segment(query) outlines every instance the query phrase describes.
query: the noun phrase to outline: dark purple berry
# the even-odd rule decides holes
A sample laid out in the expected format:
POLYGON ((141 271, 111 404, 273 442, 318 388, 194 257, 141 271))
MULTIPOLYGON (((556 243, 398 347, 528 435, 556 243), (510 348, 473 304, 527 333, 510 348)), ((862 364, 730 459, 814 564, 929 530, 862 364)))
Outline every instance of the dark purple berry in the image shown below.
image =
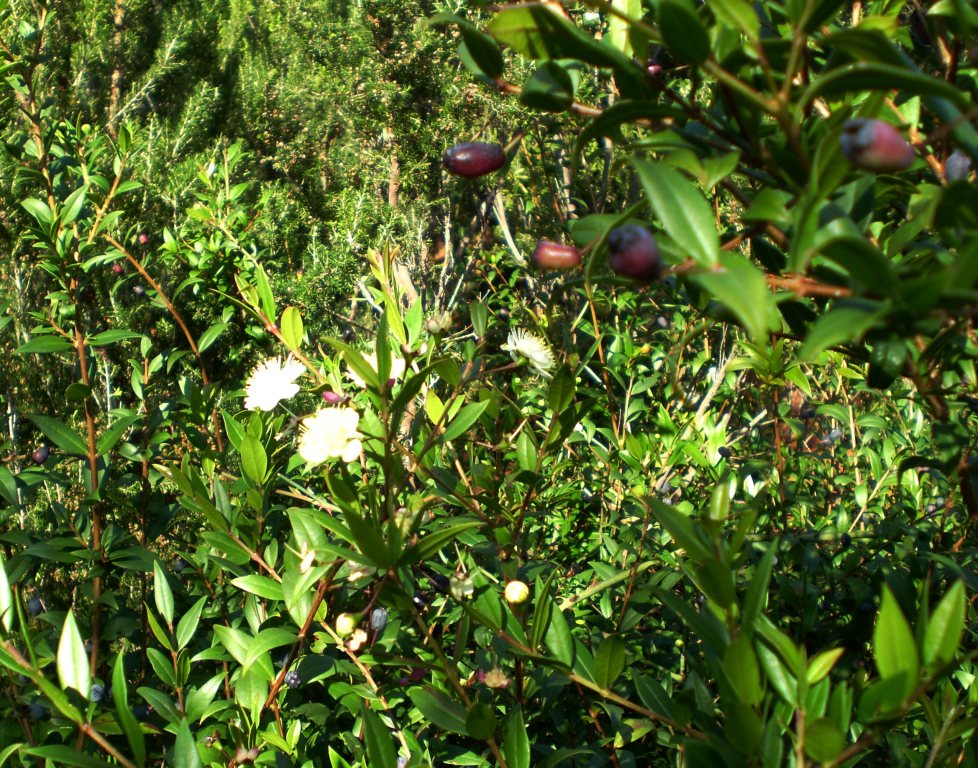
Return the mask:
POLYGON ((444 152, 443 163, 450 173, 466 178, 476 178, 499 169, 505 162, 506 157, 501 145, 493 143, 475 142, 458 143, 444 152))
POLYGON ((50 717, 50 713, 45 707, 38 703, 35 702, 28 705, 27 710, 29 717, 35 720, 46 720, 50 717))
POLYGON ((138 705, 132 708, 132 713, 135 718, 140 721, 145 720, 150 716, 152 709, 149 705, 138 705))
POLYGON ((718 449, 718 453, 722 458, 727 459, 731 458, 732 452, 727 446, 723 446, 718 449))
POLYGON ((43 605, 41 599, 35 595, 28 600, 27 605, 28 612, 33 616, 39 615, 43 610, 43 605))
POLYGON ((302 685, 302 679, 297 670, 290 670, 285 676, 284 681, 285 685, 290 688, 296 688, 302 685))
POLYGON ((30 458, 37 465, 44 465, 50 454, 50 450, 46 445, 40 446, 32 452, 30 458))
POLYGON ((959 150, 955 150, 947 159, 944 166, 945 177, 949 181, 965 179, 970 175, 972 168, 972 159, 959 150))
POLYGON ((97 703, 102 701, 106 694, 105 688, 100 684, 96 683, 91 686, 90 695, 90 701, 97 703))
POLYGON ((851 537, 848 532, 844 532, 840 538, 840 544, 842 548, 846 548, 850 546, 851 542, 851 537))
POLYGON ((643 226, 631 224, 614 229, 608 236, 609 253, 608 258, 610 268, 617 274, 642 282, 651 282, 659 278, 663 269, 663 263, 655 239, 643 226))
POLYGON ((187 563, 183 559, 178 557, 173 564, 174 571, 178 573, 182 573, 187 567, 187 563))
POLYGON ((137 284, 132 287, 132 291, 134 295, 140 298, 144 296, 146 291, 145 287, 139 284, 137 284))
POLYGON ((809 406, 805 406, 800 412, 800 416, 803 420, 807 420, 815 417, 816 413, 816 408, 809 406))

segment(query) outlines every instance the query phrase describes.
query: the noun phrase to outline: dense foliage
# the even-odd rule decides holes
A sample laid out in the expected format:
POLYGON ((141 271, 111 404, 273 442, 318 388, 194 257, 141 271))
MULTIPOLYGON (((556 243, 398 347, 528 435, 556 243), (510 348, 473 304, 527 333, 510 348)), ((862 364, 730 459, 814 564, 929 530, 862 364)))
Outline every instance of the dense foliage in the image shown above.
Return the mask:
POLYGON ((626 0, 445 7, 416 2, 35 2, 0 2, 4 124, 0 224, 6 429, 0 479, 0 765, 49 765, 546 766, 978 765, 974 613, 977 507, 975 457, 978 260, 975 7, 972 3, 626 0))

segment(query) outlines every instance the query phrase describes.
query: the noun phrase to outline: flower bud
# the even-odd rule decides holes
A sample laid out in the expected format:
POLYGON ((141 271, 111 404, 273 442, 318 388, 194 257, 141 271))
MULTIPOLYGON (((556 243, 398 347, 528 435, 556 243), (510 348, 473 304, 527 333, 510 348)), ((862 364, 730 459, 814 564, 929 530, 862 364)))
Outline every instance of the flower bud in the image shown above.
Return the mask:
POLYGON ((529 587, 522 581, 515 580, 507 583, 504 593, 506 601, 513 605, 518 605, 523 603, 529 598, 529 587))

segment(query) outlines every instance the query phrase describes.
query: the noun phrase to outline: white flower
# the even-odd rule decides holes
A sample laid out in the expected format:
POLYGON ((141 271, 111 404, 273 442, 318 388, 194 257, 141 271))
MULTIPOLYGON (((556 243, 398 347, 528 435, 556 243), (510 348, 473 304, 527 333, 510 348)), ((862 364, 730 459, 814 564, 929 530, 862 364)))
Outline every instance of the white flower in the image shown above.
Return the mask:
POLYGON ((516 329, 510 332, 506 344, 502 345, 502 349, 508 351, 515 362, 526 361, 538 375, 548 378, 550 369, 555 366, 555 356, 543 339, 522 329, 516 329))
POLYGON ((306 417, 300 423, 300 432, 298 446, 298 454, 309 464, 318 465, 330 458, 339 458, 346 462, 357 460, 362 451, 361 436, 357 429, 360 415, 353 408, 322 408, 314 414, 306 417))
MULTIPOLYGON (((389 378, 395 380, 399 379, 404 374, 406 367, 405 361, 400 358, 392 356, 390 362, 390 371, 389 378)), ((352 381, 360 388, 366 388, 366 382, 350 368, 348 366, 347 374, 352 381)), ((367 353, 362 355, 367 362, 376 372, 377 368, 377 361, 375 353, 367 353)))
POLYGON ((298 393, 300 388, 294 381, 306 371, 303 364, 289 356, 283 365, 280 357, 270 358, 253 369, 246 383, 246 397, 244 405, 248 409, 273 410, 280 401, 291 397, 298 393))

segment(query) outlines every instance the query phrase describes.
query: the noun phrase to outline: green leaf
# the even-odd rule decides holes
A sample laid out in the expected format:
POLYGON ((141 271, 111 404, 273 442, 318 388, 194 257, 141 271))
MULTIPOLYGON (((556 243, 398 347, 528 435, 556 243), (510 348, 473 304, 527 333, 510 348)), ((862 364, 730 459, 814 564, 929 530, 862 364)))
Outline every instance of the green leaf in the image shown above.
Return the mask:
POLYGON ((428 721, 441 729, 467 736, 466 723, 466 710, 443 693, 432 689, 422 688, 414 688, 408 692, 410 699, 428 721))
POLYGON ((11 628, 14 615, 14 608, 13 597, 7 575, 5 562, 1 553, 0 556, 0 625, 5 630, 9 632, 11 628))
POLYGON ((57 657, 57 669, 59 681, 62 689, 73 688, 79 692, 86 700, 90 694, 91 678, 89 660, 79 631, 72 612, 70 609, 66 616, 58 646, 57 657))
POLYGON ((964 628, 966 609, 966 600, 964 582, 959 580, 955 582, 942 599, 931 615, 927 625, 923 646, 924 663, 931 667, 946 664, 953 660, 958 649, 964 628))
POLYGON ((838 304, 826 313, 820 316, 809 332, 799 354, 799 359, 806 362, 814 362, 824 350, 837 345, 850 342, 860 341, 866 332, 882 321, 886 314, 885 309, 879 305, 867 303, 856 303, 838 304))
POLYGON ((529 768, 531 754, 529 737, 525 726, 521 706, 516 706, 512 711, 507 721, 503 743, 503 752, 507 765, 511 768, 529 768))
POLYGON ((46 203, 34 198, 28 198, 20 202, 21 206, 36 219, 39 223, 50 225, 54 219, 54 214, 46 203))
POLYGON ((102 346, 126 340, 142 338, 142 334, 136 332, 119 329, 111 329, 88 337, 87 342, 90 347, 102 346))
POLYGON ((469 711, 466 718, 466 726, 468 734, 471 738, 479 740, 486 740, 493 737, 496 727, 496 718, 492 708, 487 703, 479 701, 469 711))
POLYGON ((167 623, 168 625, 172 625, 174 614, 174 598, 165 573, 159 561, 157 559, 154 563, 154 581, 153 585, 154 593, 154 599, 157 610, 167 623))
POLYGON ((177 648, 182 649, 192 640, 196 633, 202 611, 208 601, 208 597, 201 597, 189 610, 184 613, 177 625, 175 634, 177 643, 177 648))
POLYGON ((766 342, 769 326, 769 320, 773 306, 771 295, 764 275, 756 266, 740 254, 724 252, 719 258, 719 268, 694 274, 694 279, 730 310, 747 331, 754 342, 759 344, 766 342))
POLYGON ((845 648, 837 648, 821 652, 815 656, 808 665, 806 678, 809 685, 814 685, 824 678, 831 670, 845 652, 845 648))
POLYGON ((691 520, 671 506, 666 504, 660 500, 651 497, 646 500, 654 517, 666 530, 679 547, 683 548, 690 559, 697 562, 706 561, 712 559, 712 554, 705 543, 697 536, 691 520))
POLYGON ((217 322, 208 327, 200 336, 197 341, 198 351, 202 353, 212 345, 229 326, 229 323, 217 322))
POLYGON ((65 453, 83 456, 87 455, 88 449, 86 442, 76 433, 56 418, 40 415, 29 415, 26 417, 36 424, 50 441, 65 453))
POLYGON ((137 765, 146 765, 146 740, 135 716, 129 706, 129 695, 127 690, 126 671, 123 661, 123 654, 119 653, 112 667, 112 699, 115 704, 116 717, 128 741, 137 765))
POLYGON ((246 592, 255 594, 264 599, 280 601, 284 599, 282 592, 281 585, 277 582, 270 578, 256 574, 252 574, 245 576, 236 578, 231 581, 232 585, 246 592))
POLYGON ((395 765, 397 756, 390 733, 377 714, 366 706, 366 702, 361 702, 361 715, 364 729, 363 736, 366 749, 368 768, 382 768, 395 765))
POLYGON ((945 98, 960 109, 967 109, 969 99, 957 88, 944 80, 928 76, 907 68, 880 63, 859 62, 837 68, 817 78, 803 94, 799 109, 806 109, 816 98, 837 97, 868 90, 901 91, 905 94, 945 98))
POLYGON ((504 63, 502 53, 494 40, 489 36, 471 25, 460 25, 463 41, 460 47, 460 55, 464 58, 466 54, 475 68, 477 74, 481 74, 490 79, 494 80, 502 76, 504 69, 504 63))
POLYGON ((660 0, 657 9, 657 22, 667 47, 679 58, 688 63, 699 64, 708 58, 710 51, 710 43, 709 36, 694 8, 685 2, 677 0, 660 0))
POLYGON ((656 713, 669 717, 673 717, 673 706, 672 701, 667 692, 658 681, 647 675, 634 674, 633 678, 637 694, 644 706, 656 713))
POLYGON ((593 668, 594 681, 603 689, 608 689, 623 671, 625 666, 625 644, 620 635, 614 634, 605 637, 595 654, 593 668))
POLYGON ((59 336, 47 334, 34 336, 27 342, 15 350, 16 354, 45 354, 62 352, 74 349, 72 342, 59 336))
POLYGON ((760 27, 760 21, 751 3, 746 0, 711 0, 709 7, 717 19, 725 26, 738 29, 751 39, 758 38, 760 27))
POLYGON ((633 56, 634 52, 631 40, 630 32, 633 26, 628 20, 641 20, 643 14, 641 0, 612 0, 611 4, 614 9, 628 18, 627 20, 616 14, 609 17, 608 24, 608 32, 605 39, 615 48, 628 56, 633 56))
POLYGON ((131 426, 139 421, 143 418, 141 414, 133 412, 128 412, 123 415, 119 415, 112 423, 110 427, 98 438, 96 448, 98 455, 103 455, 113 450, 123 435, 131 426))
POLYGON ((913 632, 896 599, 888 585, 884 585, 881 605, 872 640, 874 660, 881 677, 885 679, 901 676, 904 678, 904 695, 908 694, 918 680, 920 668, 919 656, 913 632))
POLYGON ((22 749, 22 755, 33 756, 52 761, 53 765, 65 765, 80 768, 114 768, 110 764, 94 756, 88 754, 68 745, 47 745, 22 749))
POLYGON ((182 718, 178 727, 174 746, 173 763, 174 768, 202 768, 203 764, 200 757, 193 734, 186 718, 182 718))
POLYGON ((724 655, 723 668, 734 690, 734 694, 744 703, 751 706, 759 704, 763 697, 759 665, 751 641, 746 633, 741 633, 728 647, 724 655))
POLYGON ((522 104, 536 110, 552 112, 561 112, 567 109, 572 103, 574 99, 574 84, 567 70, 556 62, 548 61, 540 64, 523 86, 520 100, 522 104))
POLYGON ((576 648, 569 624, 562 610, 555 607, 552 613, 550 622, 546 631, 544 641, 547 648, 557 660, 568 667, 574 667, 576 648))
POLYGON ((487 399, 483 401, 474 403, 470 403, 461 409, 458 414, 451 422, 446 429, 444 434, 441 439, 447 443, 459 437, 463 434, 474 424, 490 405, 491 401, 487 399))
MULTIPOLYGON (((580 134, 575 147, 575 159, 578 159, 588 143, 601 137, 618 138, 621 126, 639 121, 655 121, 664 118, 680 117, 682 113, 673 107, 645 100, 622 100, 603 110, 601 114, 591 120, 580 134)), ((569 222, 576 242, 583 244, 590 241, 591 237, 579 238, 573 232, 573 227, 585 219, 596 216, 612 221, 618 217, 609 214, 592 214, 587 217, 569 222)))
POLYGON ((241 467, 244 474, 249 480, 257 486, 261 486, 264 480, 267 469, 267 456, 262 442, 258 438, 246 433, 241 440, 241 467))
POLYGON ((818 718, 806 724, 804 747, 807 755, 821 764, 831 763, 839 754, 845 746, 845 737, 837 725, 832 721, 826 718, 818 718))
POLYGON ((484 526, 483 521, 468 521, 455 524, 428 534, 421 538, 418 543, 405 550, 401 560, 401 564, 409 564, 423 562, 441 550, 446 545, 467 532, 484 526))
POLYGON ((700 265, 714 267, 719 263, 720 256, 719 237, 716 227, 716 218, 712 209, 695 185, 677 170, 661 163, 656 164, 644 159, 633 159, 632 162, 646 195, 663 227, 681 250, 700 265))
POLYGON ((303 321, 299 310, 293 306, 289 306, 283 311, 280 322, 280 329, 286 345, 293 350, 297 350, 301 349, 304 333, 303 321))

